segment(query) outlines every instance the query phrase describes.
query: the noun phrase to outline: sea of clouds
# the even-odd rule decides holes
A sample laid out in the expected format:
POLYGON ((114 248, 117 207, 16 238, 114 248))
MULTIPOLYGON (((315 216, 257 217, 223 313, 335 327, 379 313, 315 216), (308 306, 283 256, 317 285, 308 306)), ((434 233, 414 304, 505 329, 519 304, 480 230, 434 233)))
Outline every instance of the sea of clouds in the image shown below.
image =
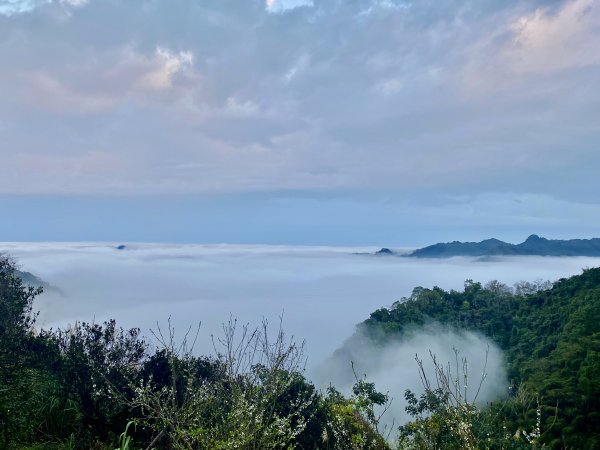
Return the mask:
MULTIPOLYGON (((0 243, 0 251, 16 257, 23 270, 29 271, 55 287, 38 298, 36 306, 41 312, 39 325, 45 328, 67 326, 77 321, 102 321, 115 318, 122 327, 140 327, 146 336, 159 324, 165 327, 169 316, 179 335, 202 322, 196 350, 205 354, 213 351, 211 335, 220 335, 222 324, 232 315, 242 322, 257 326, 264 317, 276 327, 282 314, 285 331, 300 341, 305 340, 308 374, 318 385, 325 386, 332 382, 348 393, 353 379, 350 361, 330 358, 331 354, 353 335, 356 325, 368 317, 371 312, 409 295, 415 286, 461 289, 466 279, 484 282, 495 279, 510 285, 521 280, 552 280, 580 273, 582 268, 600 266, 600 258, 574 257, 525 257, 418 259, 371 255, 375 248, 239 245, 194 245, 132 244, 119 251, 114 243, 0 243)), ((419 390, 420 383, 414 358, 416 354, 427 361, 430 349, 442 361, 454 360, 454 347, 468 360, 475 380, 482 372, 489 340, 481 336, 431 325, 401 341, 390 342, 382 349, 373 347, 359 335, 352 337, 353 355, 358 373, 367 375, 382 391, 389 391, 395 399, 392 411, 397 423, 405 419, 402 397, 405 389, 419 390)), ((479 400, 488 401, 503 394, 506 389, 501 350, 490 344, 487 367, 488 379, 479 400)))

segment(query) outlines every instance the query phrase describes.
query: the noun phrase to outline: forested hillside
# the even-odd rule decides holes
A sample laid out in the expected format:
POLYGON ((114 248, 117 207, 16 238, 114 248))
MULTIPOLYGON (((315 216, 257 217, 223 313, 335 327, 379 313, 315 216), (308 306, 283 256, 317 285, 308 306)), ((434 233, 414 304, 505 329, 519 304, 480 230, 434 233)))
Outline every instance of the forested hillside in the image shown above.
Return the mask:
POLYGON ((557 240, 544 238, 537 235, 530 235, 524 242, 515 245, 496 239, 489 239, 479 242, 459 242, 439 243, 415 250, 405 256, 424 258, 442 258, 456 256, 483 256, 516 255, 561 256, 600 256, 600 238, 586 239, 557 240))
MULTIPOLYGON (((376 310, 364 324, 374 339, 381 340, 403 333, 410 326, 423 324, 434 321, 461 329, 478 331, 489 337, 505 351, 510 381, 515 390, 520 385, 539 396, 542 407, 542 428, 547 430, 541 440, 555 448, 591 449, 600 447, 600 269, 586 269, 581 275, 559 280, 551 287, 543 284, 521 283, 512 288, 493 281, 485 285, 467 280, 463 292, 445 291, 437 287, 432 289, 416 288, 410 297, 397 302, 392 307, 376 310)), ((536 404, 532 403, 528 416, 535 415, 536 404)))

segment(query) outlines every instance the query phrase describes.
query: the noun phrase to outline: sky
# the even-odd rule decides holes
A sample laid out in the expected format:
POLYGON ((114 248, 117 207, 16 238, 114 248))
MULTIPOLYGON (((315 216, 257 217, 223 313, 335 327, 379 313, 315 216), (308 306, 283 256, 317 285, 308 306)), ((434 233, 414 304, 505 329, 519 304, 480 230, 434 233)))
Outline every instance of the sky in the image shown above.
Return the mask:
POLYGON ((0 236, 2 241, 102 240, 357 245, 422 245, 443 240, 477 240, 493 236, 517 243, 533 233, 555 238, 600 236, 595 225, 600 219, 600 150, 600 3, 595 0, 539 1, 367 0, 0 0, 0 236))

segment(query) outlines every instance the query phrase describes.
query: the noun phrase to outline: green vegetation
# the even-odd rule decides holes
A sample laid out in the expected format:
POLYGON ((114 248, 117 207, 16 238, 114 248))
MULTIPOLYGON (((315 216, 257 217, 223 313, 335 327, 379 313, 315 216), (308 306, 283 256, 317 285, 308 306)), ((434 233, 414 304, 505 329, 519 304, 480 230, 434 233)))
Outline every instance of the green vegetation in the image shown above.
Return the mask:
POLYGON ((11 259, 0 257, 0 448, 13 449, 271 449, 516 449, 549 447, 592 449, 598 447, 600 383, 600 270, 587 270, 580 276, 557 282, 553 287, 522 283, 514 291, 496 282, 485 286, 468 281, 463 292, 416 288, 411 297, 373 313, 363 326, 377 340, 406 332, 408 328, 433 320, 460 328, 480 331, 495 340, 506 352, 514 391, 509 398, 480 409, 463 394, 462 373, 450 373, 435 362, 436 374, 431 381, 417 360, 425 390, 421 396, 407 390, 405 394, 413 421, 400 427, 393 443, 380 422, 391 398, 377 390, 374 384, 357 376, 352 395, 345 397, 333 387, 321 392, 303 376, 303 346, 287 339, 281 327, 273 334, 265 324, 253 330, 232 320, 224 325, 222 337, 214 341, 215 356, 198 358, 193 351, 197 335, 190 330, 178 340, 171 325, 154 333, 159 347, 152 352, 137 329, 123 330, 112 321, 100 325, 81 323, 65 331, 36 331, 33 301, 42 290, 23 284, 11 259))
POLYGON ((372 338, 381 342, 393 335, 409 332, 412 327, 434 321, 462 330, 477 331, 489 337, 504 350, 513 394, 508 403, 527 392, 535 394, 536 398, 520 403, 526 406, 519 414, 506 405, 492 405, 492 409, 498 409, 496 422, 501 428, 509 424, 530 427, 534 426, 540 412, 540 426, 545 431, 540 440, 551 448, 600 449, 600 269, 588 269, 578 276, 557 281, 553 286, 548 283, 519 283, 512 289, 497 282, 491 282, 484 286, 468 280, 463 292, 452 291, 448 292, 436 287, 432 289, 415 288, 410 298, 405 298, 388 308, 375 311, 363 325, 372 338))

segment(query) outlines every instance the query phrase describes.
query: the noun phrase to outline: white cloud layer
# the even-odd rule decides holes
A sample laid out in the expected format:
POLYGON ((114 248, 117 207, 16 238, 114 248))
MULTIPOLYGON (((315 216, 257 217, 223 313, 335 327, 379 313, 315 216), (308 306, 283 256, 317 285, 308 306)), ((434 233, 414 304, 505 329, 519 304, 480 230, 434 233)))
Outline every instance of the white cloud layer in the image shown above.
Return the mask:
POLYGON ((283 311, 288 332, 307 341, 312 366, 327 356, 352 334, 355 325, 365 319, 376 309, 409 295, 416 286, 462 289, 464 280, 472 279, 484 282, 495 279, 510 285, 520 280, 555 279, 580 273, 582 268, 600 265, 600 258, 501 257, 484 261, 468 258, 428 260, 352 254, 359 251, 375 251, 377 248, 288 246, 128 244, 125 250, 115 250, 117 244, 71 243, 2 243, 0 250, 16 257, 24 269, 37 275, 63 292, 63 298, 50 292, 39 299, 36 307, 41 308, 40 326, 65 325, 76 320, 104 320, 115 317, 125 326, 139 326, 147 330, 171 315, 175 324, 181 329, 202 320, 204 343, 201 351, 210 351, 209 334, 219 332, 221 323, 233 313, 243 322, 258 323, 263 316, 275 321, 283 311))

